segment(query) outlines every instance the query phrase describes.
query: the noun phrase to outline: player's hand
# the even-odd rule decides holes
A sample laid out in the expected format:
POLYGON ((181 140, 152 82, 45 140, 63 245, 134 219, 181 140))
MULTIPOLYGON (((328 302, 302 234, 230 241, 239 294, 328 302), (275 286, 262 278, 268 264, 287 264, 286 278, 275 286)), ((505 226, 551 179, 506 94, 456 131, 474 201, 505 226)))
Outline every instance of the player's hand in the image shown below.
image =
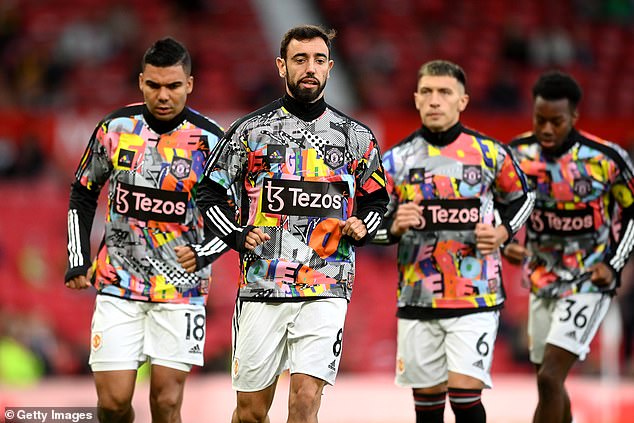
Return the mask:
POLYGON ((183 269, 188 273, 194 273, 197 269, 196 256, 193 250, 190 246, 185 245, 183 246, 177 246, 173 248, 177 256, 177 260, 183 269))
POLYGON ((364 222, 356 217, 353 216, 344 221, 343 220, 339 221, 339 225, 341 229, 343 235, 349 236, 358 241, 365 237, 368 233, 364 222))
POLYGON ((477 250, 483 255, 487 255, 492 253, 499 249, 500 245, 508 239, 509 235, 505 226, 502 225, 495 227, 489 224, 478 223, 475 228, 476 244, 477 250))
POLYGON ((504 248, 503 253, 507 260, 512 264, 518 265, 522 263, 524 259, 530 255, 528 251, 524 246, 514 242, 509 244, 504 248))
POLYGON ((391 234, 398 237, 402 236, 405 232, 411 228, 421 227, 423 224, 422 208, 419 204, 422 199, 419 195, 413 201, 405 203, 399 205, 394 215, 394 219, 390 229, 391 234))
POLYGON ((261 229, 256 227, 249 232, 246 237, 244 246, 247 250, 251 251, 255 249, 259 245, 270 239, 270 235, 264 233, 261 229))
POLYGON ((601 262, 591 266, 587 269, 591 272, 591 282, 595 285, 599 287, 604 287, 609 285, 614 281, 615 276, 611 268, 606 264, 601 262))
POLYGON ((71 289, 81 290, 91 287, 90 279, 92 278, 93 270, 91 266, 88 270, 86 275, 79 275, 69 280, 65 284, 65 286, 71 289))

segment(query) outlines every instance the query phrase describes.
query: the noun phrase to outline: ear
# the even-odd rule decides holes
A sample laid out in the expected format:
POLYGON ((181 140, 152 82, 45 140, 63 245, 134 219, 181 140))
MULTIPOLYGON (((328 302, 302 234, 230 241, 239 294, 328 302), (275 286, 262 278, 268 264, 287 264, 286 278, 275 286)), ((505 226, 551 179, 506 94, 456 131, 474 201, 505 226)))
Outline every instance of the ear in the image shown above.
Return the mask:
POLYGON ((186 90, 187 94, 191 94, 193 90, 194 84, 194 77, 190 75, 187 79, 187 83, 186 90))
POLYGON ((468 94, 463 94, 465 95, 462 95, 459 101, 459 112, 463 112, 466 108, 470 99, 468 94))
POLYGON ((579 117, 579 113, 577 108, 576 108, 572 110, 571 114, 572 126, 575 126, 577 121, 579 117))
POLYGON ((418 92, 414 92, 413 95, 413 97, 416 109, 419 110, 420 110, 419 101, 418 101, 419 99, 418 92))
POLYGON ((139 85, 139 89, 142 90, 143 86, 143 82, 144 78, 143 77, 143 73, 139 73, 138 81, 139 85))
POLYGON ((278 69, 279 76, 283 78, 286 76, 286 64, 285 60, 280 57, 277 57, 276 60, 276 65, 278 69))

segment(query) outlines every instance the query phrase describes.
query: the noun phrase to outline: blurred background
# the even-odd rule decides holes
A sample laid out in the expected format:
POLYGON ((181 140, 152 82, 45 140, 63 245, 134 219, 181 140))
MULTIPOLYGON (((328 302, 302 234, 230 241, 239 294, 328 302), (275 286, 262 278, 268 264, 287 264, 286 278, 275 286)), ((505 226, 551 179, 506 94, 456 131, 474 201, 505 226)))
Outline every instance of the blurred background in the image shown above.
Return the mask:
MULTIPOLYGON (((85 385, 88 405, 95 401, 87 364, 90 322, 95 291, 73 292, 62 286, 66 262, 66 217, 69 187, 77 164, 96 123, 108 112, 141 99, 137 81, 142 54, 154 40, 170 34, 186 44, 192 54, 195 85, 188 104, 227 128, 234 119, 283 95, 283 86, 274 65, 283 33, 294 24, 314 23, 337 29, 334 50, 335 67, 326 92, 326 101, 371 127, 385 150, 421 125, 413 103, 417 70, 423 62, 441 57, 459 63, 467 73, 470 103, 462 122, 504 142, 531 128, 530 89, 539 73, 551 67, 567 71, 577 78, 584 90, 579 127, 631 149, 634 145, 634 0, 533 0, 510 2, 503 0, 112 0, 0 0, 0 234, 0 406, 27 402, 43 391, 58 395, 85 385)), ((395 249, 368 246, 358 252, 358 277, 348 315, 340 381, 354 380, 351 390, 362 392, 370 386, 358 378, 377 378, 382 385, 370 392, 402 402, 408 420, 379 420, 387 422, 412 421, 411 393, 391 387, 395 350, 395 249)), ((634 395, 611 405, 603 401, 614 392, 634 392, 634 360, 632 356, 634 325, 634 278, 628 264, 617 300, 595 340, 588 360, 575 366, 571 383, 582 399, 575 404, 587 403, 589 421, 612 423, 634 410, 634 395), (594 414, 601 408, 612 409, 610 415, 594 414), (602 395, 593 395, 597 386, 607 387, 602 395)), ((509 298, 495 348, 494 377, 506 384, 493 390, 511 396, 493 401, 501 407, 522 403, 529 417, 536 398, 525 335, 527 292, 521 286, 518 268, 505 264, 505 284, 509 298)), ((230 324, 238 274, 235 254, 229 252, 215 265, 213 289, 209 298, 205 368, 193 370, 193 384, 218 380, 230 405, 234 398, 227 378, 230 358, 230 324)), ((93 227, 94 246, 101 240, 103 208, 93 227)), ((322 421, 354 421, 333 417, 322 421)))

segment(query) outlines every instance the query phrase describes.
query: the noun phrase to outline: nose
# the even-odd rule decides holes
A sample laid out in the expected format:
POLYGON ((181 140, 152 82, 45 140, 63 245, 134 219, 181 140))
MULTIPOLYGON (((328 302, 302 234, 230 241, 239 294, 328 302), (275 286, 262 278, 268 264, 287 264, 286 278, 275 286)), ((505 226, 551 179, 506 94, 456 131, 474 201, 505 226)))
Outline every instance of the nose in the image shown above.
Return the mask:
POLYGON ((440 102, 440 94, 436 91, 432 91, 431 95, 430 96, 430 106, 436 107, 439 106, 440 102))
POLYGON ((306 61, 307 66, 306 67, 306 72, 310 74, 314 74, 316 70, 316 64, 315 60, 311 59, 306 61))
POLYGON ((169 89, 166 87, 160 87, 158 94, 158 97, 159 101, 167 101, 169 98, 169 89))
POLYGON ((542 125, 541 132, 547 134, 552 134, 553 132, 553 124, 549 122, 547 122, 542 125))

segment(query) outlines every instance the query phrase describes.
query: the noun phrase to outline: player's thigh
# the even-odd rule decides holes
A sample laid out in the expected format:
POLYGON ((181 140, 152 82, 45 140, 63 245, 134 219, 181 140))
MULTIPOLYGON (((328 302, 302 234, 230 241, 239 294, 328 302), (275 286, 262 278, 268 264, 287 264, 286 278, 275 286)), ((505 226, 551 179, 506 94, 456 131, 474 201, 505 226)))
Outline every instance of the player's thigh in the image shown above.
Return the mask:
POLYGON ((143 347, 145 335, 146 304, 105 295, 97 295, 91 328, 91 347, 89 363, 93 371, 104 371, 135 370, 146 358, 143 352, 143 347))
POLYGON ((558 300, 553 313, 551 327, 545 342, 559 347, 579 356, 579 360, 584 360, 590 349, 590 344, 597 332, 609 308, 612 296, 602 293, 579 293, 558 300))
POLYGON ((543 360, 546 341, 551 328, 552 315, 557 303, 557 298, 542 298, 530 293, 529 300, 529 311, 527 328, 529 353, 530 357, 530 361, 536 364, 541 364, 543 360))
POLYGON ((445 350, 445 333, 438 320, 427 320, 405 319, 399 318, 397 324, 397 350, 396 373, 395 381, 397 385, 404 387, 419 388, 430 388, 447 381, 448 371, 445 350))
POLYGON ((204 362, 204 350, 206 331, 206 311, 203 304, 183 304, 155 303, 151 305, 146 322, 146 341, 144 347, 144 352, 151 360, 152 365, 158 365, 188 372, 192 365, 202 366, 204 362))
POLYGON ((262 390, 272 385, 280 374, 287 368, 287 328, 299 304, 295 303, 271 303, 244 301, 238 300, 233 319, 233 342, 232 385, 235 390, 243 392, 254 392, 262 390))
POLYGON ((492 387, 492 382, 490 374, 493 357, 495 341, 499 325, 499 311, 488 311, 470 314, 456 318, 448 319, 443 319, 442 323, 446 332, 445 344, 449 371, 453 373, 470 377, 479 380, 488 388, 492 387))
POLYGON ((114 371, 95 371, 94 376, 95 384, 100 407, 111 409, 116 409, 130 404, 132 400, 136 381, 137 370, 116 370, 114 371))
POLYGON ((289 366, 291 374, 302 373, 322 380, 329 384, 334 385, 342 355, 344 326, 347 309, 347 300, 342 298, 331 298, 298 302, 299 308, 293 319, 293 323, 289 327, 288 340, 289 366))

